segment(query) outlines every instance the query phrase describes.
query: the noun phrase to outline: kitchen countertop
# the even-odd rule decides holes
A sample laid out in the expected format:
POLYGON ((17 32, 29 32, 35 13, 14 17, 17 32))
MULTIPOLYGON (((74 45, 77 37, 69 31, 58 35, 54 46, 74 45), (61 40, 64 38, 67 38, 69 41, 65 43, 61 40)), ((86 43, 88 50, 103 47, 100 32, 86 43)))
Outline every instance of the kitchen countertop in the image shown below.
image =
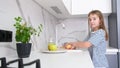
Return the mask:
MULTIPOLYGON (((41 63, 41 68, 94 68, 92 61, 89 54, 88 50, 83 50, 85 51, 81 50, 68 50, 62 53, 57 53, 53 54, 49 53, 44 53, 40 51, 32 51, 30 57, 28 58, 22 58, 24 59, 24 63, 26 63, 32 61, 36 59, 40 59, 41 63)), ((34 65, 30 67, 28 68, 35 68, 34 65)), ((16 64, 12 65, 15 66, 15 65, 16 64)), ((11 59, 13 58, 8 58, 11 59)), ((29 67, 24 67, 27 68, 29 67)))
POLYGON ((116 48, 112 48, 114 47, 107 46, 106 54, 117 54, 117 52, 120 51, 116 48))
MULTIPOLYGON (((41 68, 73 68, 74 65, 74 68, 93 68, 93 64, 88 51, 87 49, 81 49, 79 50, 67 50, 67 52, 65 53, 55 54, 51 54, 43 53, 40 51, 32 51, 30 57, 28 58, 24 58, 24 62, 26 62, 24 63, 32 61, 36 59, 40 59, 41 61, 41 68)), ((116 53, 120 51, 116 48, 111 47, 107 47, 106 55, 107 54, 118 54, 116 53)), ((13 53, 7 55, 9 56, 6 56, 7 60, 8 61, 13 59, 17 59, 18 58, 16 54, 11 54, 13 53)), ((13 67, 17 65, 16 64, 12 64, 13 67)), ((28 67, 31 68, 35 68, 33 67, 28 67)), ((26 68, 28 68, 27 66, 26 68)))

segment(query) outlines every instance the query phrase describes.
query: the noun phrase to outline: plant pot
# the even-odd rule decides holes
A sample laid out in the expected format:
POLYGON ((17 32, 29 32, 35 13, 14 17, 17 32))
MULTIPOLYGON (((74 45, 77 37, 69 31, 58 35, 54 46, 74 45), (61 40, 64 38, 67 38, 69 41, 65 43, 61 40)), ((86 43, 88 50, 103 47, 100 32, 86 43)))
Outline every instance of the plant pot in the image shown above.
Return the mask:
POLYGON ((17 46, 17 53, 19 58, 26 58, 30 56, 31 50, 31 45, 33 44, 29 43, 26 44, 22 43, 17 43, 16 46, 17 44, 16 48, 17 46))

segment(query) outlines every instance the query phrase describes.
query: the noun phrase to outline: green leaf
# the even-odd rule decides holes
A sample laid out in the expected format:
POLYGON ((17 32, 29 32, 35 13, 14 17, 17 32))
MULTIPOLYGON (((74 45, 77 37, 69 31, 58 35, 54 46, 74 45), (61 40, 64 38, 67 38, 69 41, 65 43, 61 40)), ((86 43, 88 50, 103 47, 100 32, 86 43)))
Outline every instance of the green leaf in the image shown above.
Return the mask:
POLYGON ((14 19, 16 23, 15 22, 14 26, 16 29, 16 34, 15 38, 17 42, 28 43, 30 41, 31 35, 34 35, 32 34, 39 36, 42 31, 43 25, 41 23, 38 27, 38 31, 34 28, 30 26, 28 26, 25 24, 26 25, 21 24, 22 20, 23 20, 22 17, 18 16, 19 17, 15 17, 14 19))

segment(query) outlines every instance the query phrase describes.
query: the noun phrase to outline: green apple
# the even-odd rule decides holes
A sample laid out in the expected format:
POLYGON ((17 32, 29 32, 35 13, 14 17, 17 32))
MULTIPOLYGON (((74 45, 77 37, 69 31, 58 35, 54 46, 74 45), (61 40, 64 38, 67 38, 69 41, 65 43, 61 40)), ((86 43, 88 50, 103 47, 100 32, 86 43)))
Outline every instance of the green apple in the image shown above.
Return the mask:
POLYGON ((57 48, 56 44, 53 43, 49 43, 48 46, 48 50, 51 51, 56 51, 57 49, 57 48))

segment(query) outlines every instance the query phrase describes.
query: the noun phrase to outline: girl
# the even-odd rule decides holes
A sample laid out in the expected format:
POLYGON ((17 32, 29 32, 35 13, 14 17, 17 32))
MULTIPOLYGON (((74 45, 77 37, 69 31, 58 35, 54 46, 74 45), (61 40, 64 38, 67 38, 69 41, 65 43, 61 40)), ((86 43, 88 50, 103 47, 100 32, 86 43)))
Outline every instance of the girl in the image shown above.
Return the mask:
POLYGON ((106 44, 107 46, 106 41, 108 40, 108 36, 104 23, 104 19, 102 14, 99 10, 95 10, 91 11, 88 15, 88 22, 91 29, 91 33, 89 39, 87 41, 81 42, 71 42, 64 45, 65 49, 68 44, 73 46, 72 47, 71 49, 74 49, 79 47, 80 48, 90 48, 88 50, 90 51, 91 57, 93 61, 93 63, 95 67, 96 68, 108 68, 108 64, 107 59, 105 55, 106 51, 106 44))

